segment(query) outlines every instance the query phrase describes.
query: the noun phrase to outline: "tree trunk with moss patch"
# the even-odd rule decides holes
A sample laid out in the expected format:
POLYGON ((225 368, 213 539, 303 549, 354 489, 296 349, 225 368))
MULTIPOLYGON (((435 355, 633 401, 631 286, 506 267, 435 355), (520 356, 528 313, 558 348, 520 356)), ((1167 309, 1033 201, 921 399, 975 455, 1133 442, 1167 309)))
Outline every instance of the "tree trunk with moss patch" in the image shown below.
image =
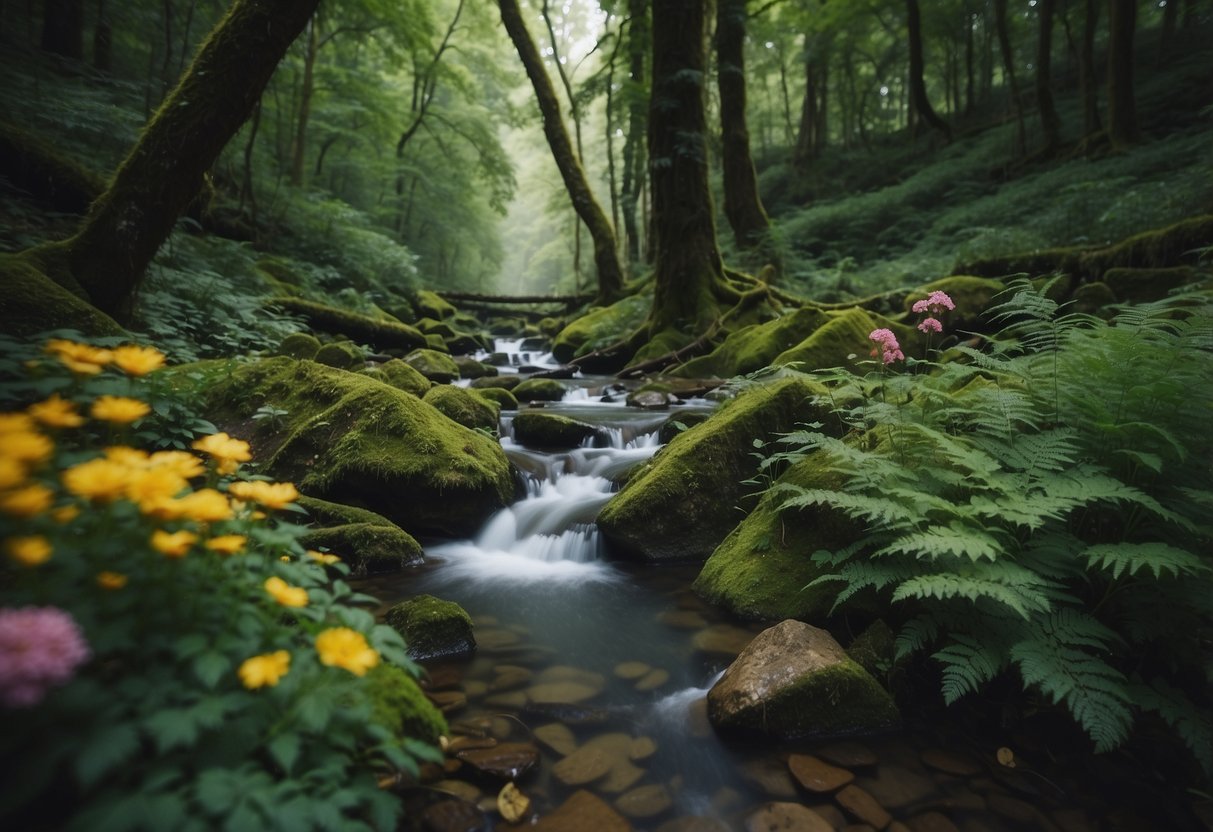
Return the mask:
POLYGON ((498 0, 503 23, 518 53, 534 89, 542 117, 544 132, 577 215, 585 223, 593 241, 598 281, 599 300, 605 302, 617 297, 622 292, 623 278, 616 248, 615 235, 604 212, 592 193, 583 170, 574 153, 570 139, 561 117, 559 103, 538 51, 526 27, 516 0, 498 0))
POLYGON ((641 255, 640 245, 641 233, 637 218, 637 210, 644 177, 645 112, 647 105, 645 90, 645 59, 650 39, 648 20, 647 0, 629 0, 628 56, 630 81, 623 92, 627 101, 628 125, 623 151, 623 176, 621 202, 628 260, 637 264, 641 255))
POLYGON ((237 0, 209 36, 186 73, 149 122, 132 151, 118 169, 109 188, 93 206, 81 231, 67 242, 71 274, 98 309, 123 318, 143 273, 181 214, 198 193, 206 173, 224 147, 249 116, 278 63, 313 13, 320 0, 237 0))
POLYGON ((951 141, 951 129, 937 114, 930 103, 927 96, 924 78, 924 63, 922 41, 920 12, 917 0, 906 0, 908 25, 910 88, 913 111, 929 125, 943 134, 946 140, 951 141))
POLYGON ((1108 136, 1113 148, 1122 149, 1134 144, 1140 139, 1140 132, 1135 111, 1133 53, 1137 11, 1136 0, 1109 0, 1108 81, 1108 136))

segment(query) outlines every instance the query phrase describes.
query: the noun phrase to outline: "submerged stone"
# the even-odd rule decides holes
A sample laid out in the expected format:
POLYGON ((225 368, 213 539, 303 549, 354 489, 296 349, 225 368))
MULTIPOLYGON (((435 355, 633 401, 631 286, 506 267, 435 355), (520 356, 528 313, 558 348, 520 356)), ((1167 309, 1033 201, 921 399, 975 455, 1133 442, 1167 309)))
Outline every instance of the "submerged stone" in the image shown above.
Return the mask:
POLYGON ((475 650, 476 646, 471 618, 458 604, 426 595, 420 595, 400 603, 389 609, 385 616, 386 623, 402 635, 406 642, 410 657, 418 661, 466 654, 475 650))

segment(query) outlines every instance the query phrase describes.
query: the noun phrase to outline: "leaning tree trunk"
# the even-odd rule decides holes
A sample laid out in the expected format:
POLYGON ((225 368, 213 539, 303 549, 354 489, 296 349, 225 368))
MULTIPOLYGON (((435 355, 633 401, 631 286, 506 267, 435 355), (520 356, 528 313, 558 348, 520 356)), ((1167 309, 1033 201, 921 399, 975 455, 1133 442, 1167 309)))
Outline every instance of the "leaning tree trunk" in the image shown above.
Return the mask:
POLYGON ((1084 135, 1089 136, 1099 131, 1101 126, 1098 109, 1096 75, 1094 56, 1095 50, 1095 40, 1098 20, 1099 0, 1085 0, 1084 26, 1079 58, 1079 83, 1084 119, 1084 135))
POLYGON ((765 241, 769 230, 769 219, 761 202, 751 153, 746 117, 746 81, 744 73, 744 50, 746 11, 746 0, 718 0, 716 38, 722 145, 724 209, 738 246, 744 249, 756 248, 765 241))
POLYGON ((249 116, 278 63, 310 17, 320 0, 237 0, 202 45, 194 61, 145 128, 135 146, 117 170, 108 190, 95 202, 80 232, 67 242, 71 274, 95 306, 114 316, 124 317, 142 275, 181 214, 198 193, 205 174, 224 147, 249 116))
POLYGON ((951 141, 951 129, 936 113, 928 99, 924 79, 924 64, 920 14, 918 0, 906 0, 908 27, 911 99, 914 110, 919 117, 933 128, 943 133, 947 141, 951 141))
POLYGON ((619 295, 623 286, 622 271, 618 258, 614 233, 605 214, 592 193, 583 170, 574 153, 570 139, 560 114, 560 106, 535 44, 525 26, 517 0, 498 0, 503 23, 520 57, 534 88, 543 120, 544 132, 577 215, 586 225, 593 241, 598 280, 599 300, 606 301, 619 295))
POLYGON ((1020 155, 1026 151, 1026 128, 1022 102, 1015 74, 1014 57, 1010 41, 1007 22, 1007 0, 995 0, 994 6, 995 10, 997 34, 1005 71, 1016 116, 1017 126, 1015 154, 1020 155))
POLYGON ((1133 84, 1133 45, 1136 21, 1136 0, 1109 0, 1108 81, 1108 137, 1113 148, 1121 149, 1136 143, 1140 137, 1136 114, 1133 84))
POLYGON ((83 58, 84 0, 47 0, 44 4, 44 17, 41 41, 41 46, 43 50, 78 60, 83 58))
POLYGON ((1045 146, 1043 152, 1050 154, 1056 151, 1061 141, 1060 133, 1061 122, 1054 103, 1051 88, 1051 63, 1053 22, 1056 5, 1056 0, 1040 0, 1038 5, 1039 25, 1039 35, 1035 84, 1045 146))

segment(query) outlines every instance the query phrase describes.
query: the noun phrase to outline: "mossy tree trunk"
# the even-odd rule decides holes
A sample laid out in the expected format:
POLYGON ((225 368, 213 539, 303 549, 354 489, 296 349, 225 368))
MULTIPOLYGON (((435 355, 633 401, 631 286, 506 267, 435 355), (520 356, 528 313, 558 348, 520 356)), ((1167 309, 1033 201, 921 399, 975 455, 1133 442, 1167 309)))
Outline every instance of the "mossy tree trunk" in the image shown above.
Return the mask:
POLYGON ((1005 72, 1016 117, 1017 125, 1015 155, 1022 155, 1026 149, 1026 128, 1022 101, 1015 73, 1015 61, 1009 35, 1007 20, 1007 0, 995 0, 994 4, 997 34, 1005 72))
POLYGON ((95 306, 114 317, 124 317, 143 273, 181 214, 198 193, 205 175, 223 148, 249 116, 278 63, 311 16, 320 0, 237 0, 205 41, 186 73, 144 129, 136 145, 118 169, 108 190, 95 202, 80 232, 66 243, 70 273, 95 306))
POLYGON ((951 141, 951 129, 943 119, 939 117, 930 103, 925 87, 921 19, 918 0, 906 0, 908 28, 909 52, 909 77, 912 106, 915 113, 930 126, 944 135, 946 140, 951 141))
POLYGON ((78 60, 83 59, 84 5, 84 0, 45 0, 41 46, 43 50, 78 60))
POLYGON ((1053 23, 1057 0, 1040 0, 1037 6, 1039 21, 1039 34, 1035 83, 1038 107, 1041 119, 1045 147, 1044 153, 1054 153, 1061 143, 1061 121, 1055 106, 1052 93, 1051 64, 1053 23))
POLYGON ((819 42, 806 32, 803 39, 805 78, 805 91, 802 101, 801 114, 793 156, 793 166, 803 170, 818 155, 819 149, 816 139, 820 132, 816 128, 819 112, 817 85, 817 77, 819 70, 819 42))
POLYGON ((646 113, 648 101, 646 85, 646 57, 650 44, 647 0, 628 0, 628 55, 630 79, 624 90, 628 114, 628 124, 623 151, 623 172, 621 192, 622 217, 625 231, 627 258, 632 263, 639 263, 641 256, 640 243, 641 235, 637 219, 637 210, 644 177, 646 113))
POLYGON ((585 223, 593 241, 598 281, 599 300, 606 301, 615 298, 622 292, 623 278, 616 248, 615 236, 608 219, 591 191, 583 170, 575 154, 561 115, 559 103, 538 51, 522 17, 517 0, 499 0, 502 21, 518 53, 534 89, 543 121, 544 132, 577 215, 585 223))
POLYGON ((1094 55, 1095 51, 1095 39, 1098 21, 1099 7, 1099 0, 1085 0, 1084 26, 1079 54, 1079 83, 1083 114, 1084 134, 1089 136, 1099 131, 1101 126, 1098 108, 1096 75, 1094 55))
POLYGON ((1108 77, 1108 136, 1113 148, 1122 149, 1136 143, 1141 138, 1136 115, 1134 91, 1134 65, 1133 48, 1136 24, 1137 8, 1136 0, 1109 0, 1108 77))
POLYGON ((296 125, 296 132, 293 144, 290 172, 290 184, 296 187, 303 186, 307 149, 307 135, 311 112, 311 106, 315 88, 315 67, 318 49, 317 21, 314 15, 308 22, 303 74, 299 98, 299 110, 296 125))
POLYGON ((770 223, 759 194, 751 151, 746 116, 746 84, 744 62, 744 47, 746 20, 746 0, 717 0, 716 38, 718 83, 722 140, 723 185, 725 213, 739 247, 747 249, 759 247, 767 239, 770 223))

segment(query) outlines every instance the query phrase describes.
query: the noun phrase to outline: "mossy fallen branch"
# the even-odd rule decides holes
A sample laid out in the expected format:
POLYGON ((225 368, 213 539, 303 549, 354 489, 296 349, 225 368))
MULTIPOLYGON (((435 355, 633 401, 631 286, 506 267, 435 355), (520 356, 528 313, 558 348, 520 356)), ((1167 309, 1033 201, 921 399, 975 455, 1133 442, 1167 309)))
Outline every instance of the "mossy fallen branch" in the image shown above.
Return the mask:
POLYGON ((357 342, 369 344, 380 350, 397 349, 410 350, 427 346, 425 336, 414 327, 399 322, 379 320, 315 302, 292 297, 273 297, 266 303, 287 313, 301 316, 313 328, 332 334, 343 335, 357 342))

